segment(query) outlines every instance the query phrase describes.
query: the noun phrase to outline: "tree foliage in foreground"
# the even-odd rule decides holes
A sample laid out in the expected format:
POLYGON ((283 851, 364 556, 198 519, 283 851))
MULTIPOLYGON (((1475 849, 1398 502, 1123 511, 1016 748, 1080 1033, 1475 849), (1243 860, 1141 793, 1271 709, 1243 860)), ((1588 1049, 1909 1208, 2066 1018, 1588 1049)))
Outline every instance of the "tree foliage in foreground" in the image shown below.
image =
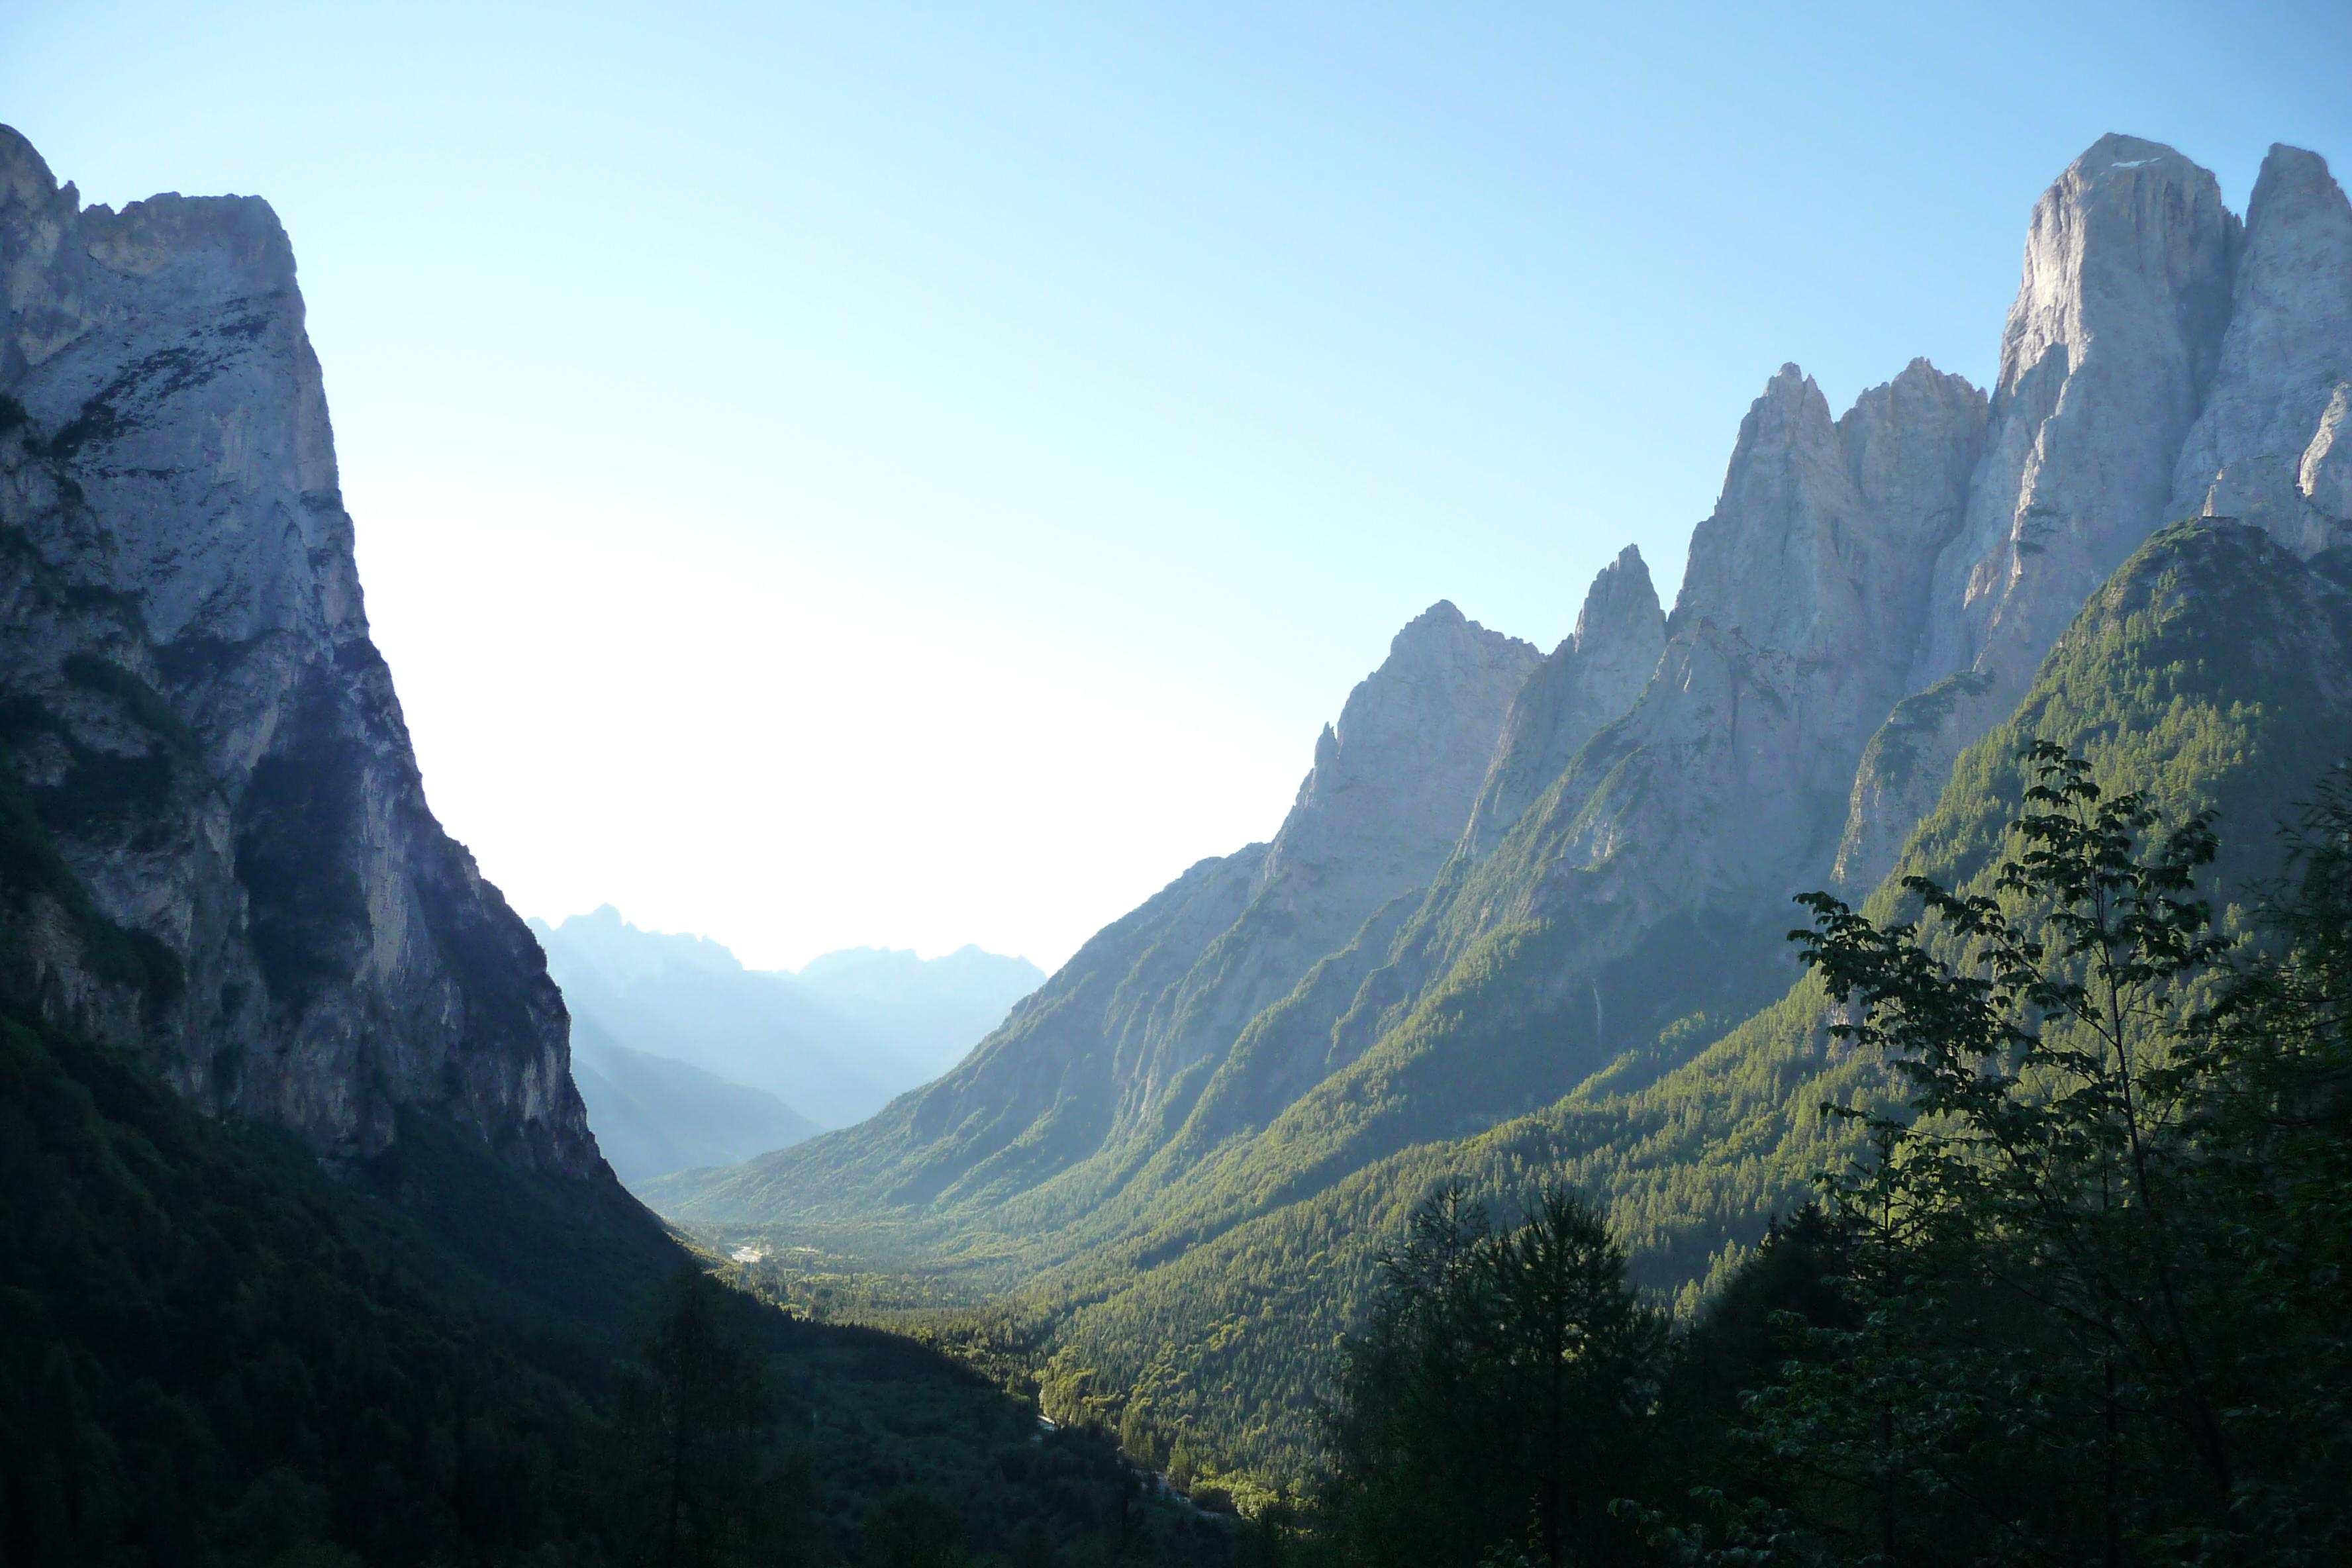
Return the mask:
POLYGON ((1645 1335, 1616 1249, 1589 1214, 1553 1194, 1526 1227, 1497 1236, 1452 1198, 1425 1209, 1338 1372, 1320 1543, 1349 1562, 1840 1563, 2332 1563, 2352 1558, 2352 1343, 2345 1271, 2352 1248, 2352 795, 2332 784, 2303 822, 2291 880, 2247 952, 2226 950, 2193 883, 2216 847, 2210 820, 2195 816, 2163 834, 2144 797, 2103 795, 2081 762, 2044 745, 2029 754, 2037 776, 1991 890, 1965 897, 1912 878, 1915 919, 1881 925, 1820 894, 1800 942, 1833 997, 1832 1036, 1885 1061, 1909 1093, 1900 1114, 1855 1112, 1866 1153, 1823 1180, 1821 1204, 1783 1226, 1699 1322, 1670 1344, 1645 1335), (1545 1289, 1513 1289, 1513 1265, 1570 1239, 1588 1269, 1538 1270, 1545 1289))

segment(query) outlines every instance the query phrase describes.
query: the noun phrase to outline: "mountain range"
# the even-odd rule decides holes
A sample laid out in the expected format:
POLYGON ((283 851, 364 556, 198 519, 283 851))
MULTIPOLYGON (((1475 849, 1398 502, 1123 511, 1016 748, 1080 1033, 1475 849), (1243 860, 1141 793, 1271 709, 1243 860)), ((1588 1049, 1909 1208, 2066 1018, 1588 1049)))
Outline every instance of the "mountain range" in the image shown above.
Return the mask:
POLYGON ((821 955, 798 973, 747 970, 726 947, 702 937, 641 931, 609 906, 558 922, 529 921, 572 1017, 573 1074, 604 1154, 626 1184, 687 1169, 731 1163, 860 1120, 948 1068, 1045 977, 1034 964, 968 946, 929 962, 909 951, 856 948, 821 955))
POLYGON ((1771 375, 1738 430, 1717 505, 1695 526, 1680 592, 1669 612, 1630 548, 1600 571, 1571 637, 1547 654, 1437 605, 1405 628, 1322 735, 1291 811, 1269 840, 1197 865, 1098 934, 951 1072, 864 1123, 730 1169, 668 1178, 647 1191, 674 1220, 847 1246, 884 1232, 930 1268, 974 1272, 1040 1315, 1067 1414, 1152 1410, 1260 1463, 1300 1456, 1314 1350, 1354 1320, 1382 1239, 1433 1184, 1465 1179, 1507 1201, 1538 1172, 1564 1172, 1614 1203, 1642 1279, 1694 1300, 1806 1193, 1833 1139, 1817 1109, 1842 1064, 1784 941, 1795 893, 1826 887, 1891 910, 1899 874, 1976 875, 2024 787, 2014 752, 2035 736, 2084 752, 2108 784, 2144 787, 2176 812, 2215 805, 2245 847, 2222 868, 2225 889, 2257 886, 2275 819, 2352 743, 2345 567, 2352 510, 2352 209, 2317 154, 2274 146, 2242 219, 2209 172, 2163 144, 2110 134, 2077 158, 2034 204, 1991 389, 1916 361, 1840 415, 1794 364, 1771 375))

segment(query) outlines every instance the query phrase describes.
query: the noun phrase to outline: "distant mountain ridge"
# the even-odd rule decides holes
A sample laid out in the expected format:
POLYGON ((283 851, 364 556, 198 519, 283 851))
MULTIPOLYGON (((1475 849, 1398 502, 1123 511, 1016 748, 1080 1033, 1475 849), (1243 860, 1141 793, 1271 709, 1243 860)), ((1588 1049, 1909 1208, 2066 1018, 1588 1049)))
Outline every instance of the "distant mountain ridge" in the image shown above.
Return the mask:
POLYGON ((621 1173, 629 1180, 749 1157, 860 1119, 948 1068, 1045 977, 1034 964, 969 947, 929 962, 910 952, 862 948, 824 954, 798 973, 747 970, 729 949, 707 937, 642 931, 608 905, 561 922, 530 921, 574 1019, 575 1039, 620 1053, 581 1079, 592 1124, 604 1139, 618 1131, 635 1153, 621 1173), (716 1098, 732 1085, 774 1103, 754 1115, 722 1110, 716 1098), (665 1063, 686 1069, 657 1089, 665 1063), (742 1140, 772 1134, 774 1141, 746 1148, 742 1140), (636 1088, 617 1093, 623 1078, 636 1088))
MULTIPOLYGON (((1784 365, 1742 421, 1716 510, 1696 526, 1678 602, 1664 616, 1631 551, 1595 580, 1577 635, 1547 658, 1440 605, 1406 630, 1319 743, 1298 804, 1275 842, 1202 863, 1095 938, 954 1072, 868 1122, 736 1168, 656 1184, 653 1201, 673 1217, 846 1237, 884 1220, 948 1258, 989 1260, 1060 1310, 1061 1342, 1117 1376, 1162 1377, 1212 1343, 1246 1348, 1271 1313, 1317 1313, 1348 1299, 1334 1259, 1367 1260, 1340 1193, 1400 1214, 1370 1173, 1444 1164, 1438 1153, 1546 1107, 1670 1080, 1791 993, 1789 897, 1810 887, 1876 888, 1983 758, 1968 748, 2010 722, 2091 752, 2113 777, 2256 813, 2283 806, 2282 777, 2315 778, 2341 740, 2340 683, 2295 684, 2286 666, 2341 655, 2339 566, 2352 532, 2352 209, 2315 153, 2273 147, 2243 221, 2225 208, 2212 174, 2160 143, 2109 135, 2070 165, 2036 204, 1991 394, 1918 360, 1836 416, 1808 376, 1784 365), (2166 727, 2179 719, 2134 697, 2184 678, 2156 658, 2175 624, 2198 654, 2197 701, 2308 707, 2309 727, 2256 725, 2262 790, 2166 727), (1416 805, 1355 813, 1338 835, 1318 819, 1344 765, 1350 799, 1416 805), (2309 607, 2310 626, 2266 627, 2249 606, 2266 593, 2309 607), (1339 847, 1271 891, 1285 841, 1339 847), (2066 698, 2023 711, 2060 661, 2066 698)), ((1686 1232, 1661 1283, 1702 1279, 1764 1218, 1744 1205, 1717 1229, 1686 1232)), ((1254 1405, 1218 1416, 1229 1432, 1265 1429, 1254 1405)), ((1614 1150, 1614 1132, 1579 1116, 1577 1135, 1614 1150)), ((1811 1114, 1777 1100, 1762 1117, 1811 1114)))

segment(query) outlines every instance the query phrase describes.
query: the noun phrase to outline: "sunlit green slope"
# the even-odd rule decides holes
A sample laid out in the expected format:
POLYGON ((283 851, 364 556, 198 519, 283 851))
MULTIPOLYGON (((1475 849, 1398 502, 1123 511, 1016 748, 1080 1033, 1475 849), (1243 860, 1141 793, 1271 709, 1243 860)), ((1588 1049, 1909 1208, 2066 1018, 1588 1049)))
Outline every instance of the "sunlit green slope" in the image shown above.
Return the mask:
MULTIPOLYGON (((1064 1266, 1036 1293, 1057 1312, 1064 1365, 1095 1370, 1098 1386, 1156 1407, 1165 1423, 1203 1429, 1261 1463, 1295 1451, 1317 1353, 1349 1321, 1379 1247, 1433 1184, 1465 1178, 1506 1203, 1545 1174, 1561 1173, 1612 1208, 1648 1282, 1675 1290, 1702 1283, 1808 1190, 1811 1175, 1839 1154, 1836 1131, 1819 1107, 1874 1091, 1874 1075, 1829 1043, 1815 984, 1801 979, 1777 1002, 1717 1038, 1685 1028, 1618 1061, 1550 1108, 1467 1138, 1445 1138, 1441 1121, 1421 1141, 1324 1182, 1310 1139, 1287 1163, 1260 1148, 1172 1186, 1125 1243, 1064 1266)), ((2085 752, 2110 787, 2144 789, 2171 816, 2210 804, 2220 809, 2226 850, 2209 884, 2220 903, 2246 902, 2275 861, 2274 826, 2327 765, 2352 750, 2352 603, 2336 563, 2304 563, 2251 528, 2200 522, 2153 538, 2088 605, 2054 650, 2013 720, 1962 756, 1935 813, 1916 829, 1899 869, 1961 882, 1986 873, 2024 788, 2016 753, 2028 739, 2047 738, 2085 752)), ((1484 972, 1448 982, 1506 1005, 1514 965, 1542 962, 1533 944, 1518 951, 1473 952, 1484 972)))

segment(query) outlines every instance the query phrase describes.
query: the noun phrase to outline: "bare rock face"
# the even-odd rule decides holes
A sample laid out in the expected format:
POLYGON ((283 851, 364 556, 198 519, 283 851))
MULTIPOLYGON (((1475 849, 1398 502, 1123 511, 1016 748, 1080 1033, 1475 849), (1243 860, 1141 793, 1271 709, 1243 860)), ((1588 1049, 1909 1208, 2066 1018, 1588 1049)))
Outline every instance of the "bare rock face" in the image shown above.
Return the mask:
POLYGON ((1424 885, 1455 844, 1496 747, 1506 712, 1540 658, 1535 647, 1469 622, 1451 603, 1441 601, 1399 632, 1383 664, 1352 690, 1335 728, 1326 728, 1291 812, 1271 844, 1265 887, 1327 903, 1346 928, 1337 933, 1342 941, 1381 903, 1424 885))
POLYGON ((1918 670, 1919 686, 1979 666, 2021 681, 2085 599, 2165 518, 2175 458, 2212 377, 2228 317, 2240 223, 2224 206, 2212 174, 2166 146, 2109 134, 2077 159, 2035 205, 2019 293, 2007 320, 1985 463, 1973 480, 1965 525, 1937 567, 1937 621, 1918 670))
MULTIPOLYGON (((1365 1060, 1408 1005, 1486 935, 1533 922, 1551 932, 1531 1005, 1563 1008, 1557 1036, 1563 1061, 1596 1063, 1655 1025, 1689 952, 1677 933, 1701 929, 1746 937, 1756 921, 1776 920, 1791 886, 1826 872, 1859 750, 1895 697, 1921 623, 1928 559, 1958 523, 1985 425, 1985 398, 1966 383, 1917 362, 1836 421, 1816 384, 1792 365, 1774 376, 1744 419, 1716 510, 1695 530, 1686 575, 1654 669, 1626 712, 1580 739, 1564 768, 1482 855, 1458 855, 1384 969, 1370 975, 1336 1031, 1335 1060, 1365 1060)), ((1490 797, 1516 762, 1505 755, 1489 776, 1490 797)))
POLYGON ((1635 548, 1628 545, 1591 584, 1573 631, 1531 674, 1514 699, 1464 836, 1465 849, 1473 857, 1485 857, 1563 773, 1587 741, 1633 706, 1655 669, 1665 643, 1665 617, 1645 563, 1635 548))
POLYGON ((81 205, 19 135, 0 128, 0 540, 1 787, 22 792, 64 865, 5 887, 11 979, 50 1014, 132 1050, 209 1110, 283 1123, 331 1155, 363 1155, 384 1148, 407 1105, 458 1118, 518 1163, 584 1174, 602 1166, 568 1070, 567 1015, 530 935, 428 810, 388 670, 369 638, 321 384, 285 234, 259 199, 161 196, 116 211, 81 205))
POLYGON ((2352 396, 2352 208, 2321 156, 2274 144, 2263 163, 2247 210, 2243 250, 2236 273, 2231 313, 2210 395, 2178 458, 2168 521, 2194 515, 2230 517, 2264 528, 2306 558, 2352 537, 2352 496, 2347 495, 2344 424, 2352 396))
POLYGON ((2008 316, 1983 455, 1971 479, 1964 523, 1937 561, 1927 605, 1928 628, 1910 673, 1912 698, 1888 719, 1887 733, 1852 790, 1835 876, 1849 890, 1874 884, 1940 789, 1958 752, 2010 713, 2042 658, 2083 603, 2168 516, 2176 458, 2213 380, 2229 317, 2241 225, 2223 205, 2214 176, 2169 148, 2129 136, 2106 135, 2077 159, 2035 204, 2019 290, 2008 316))
POLYGON ((1866 393, 1835 423, 1818 387, 1792 365, 1776 374, 1744 420, 1716 510, 1698 526, 1658 673, 1632 711, 1574 769, 1597 792, 1603 761, 1636 770, 1641 787, 1618 783, 1619 805, 1580 804, 1568 865, 1595 867, 1616 858, 1664 899, 1779 885, 1825 856, 1824 819, 1832 837, 1862 744, 1895 700, 1926 614, 1929 561, 1957 526, 1986 426, 1986 398, 1965 382, 1916 360, 1893 382, 1866 393))

